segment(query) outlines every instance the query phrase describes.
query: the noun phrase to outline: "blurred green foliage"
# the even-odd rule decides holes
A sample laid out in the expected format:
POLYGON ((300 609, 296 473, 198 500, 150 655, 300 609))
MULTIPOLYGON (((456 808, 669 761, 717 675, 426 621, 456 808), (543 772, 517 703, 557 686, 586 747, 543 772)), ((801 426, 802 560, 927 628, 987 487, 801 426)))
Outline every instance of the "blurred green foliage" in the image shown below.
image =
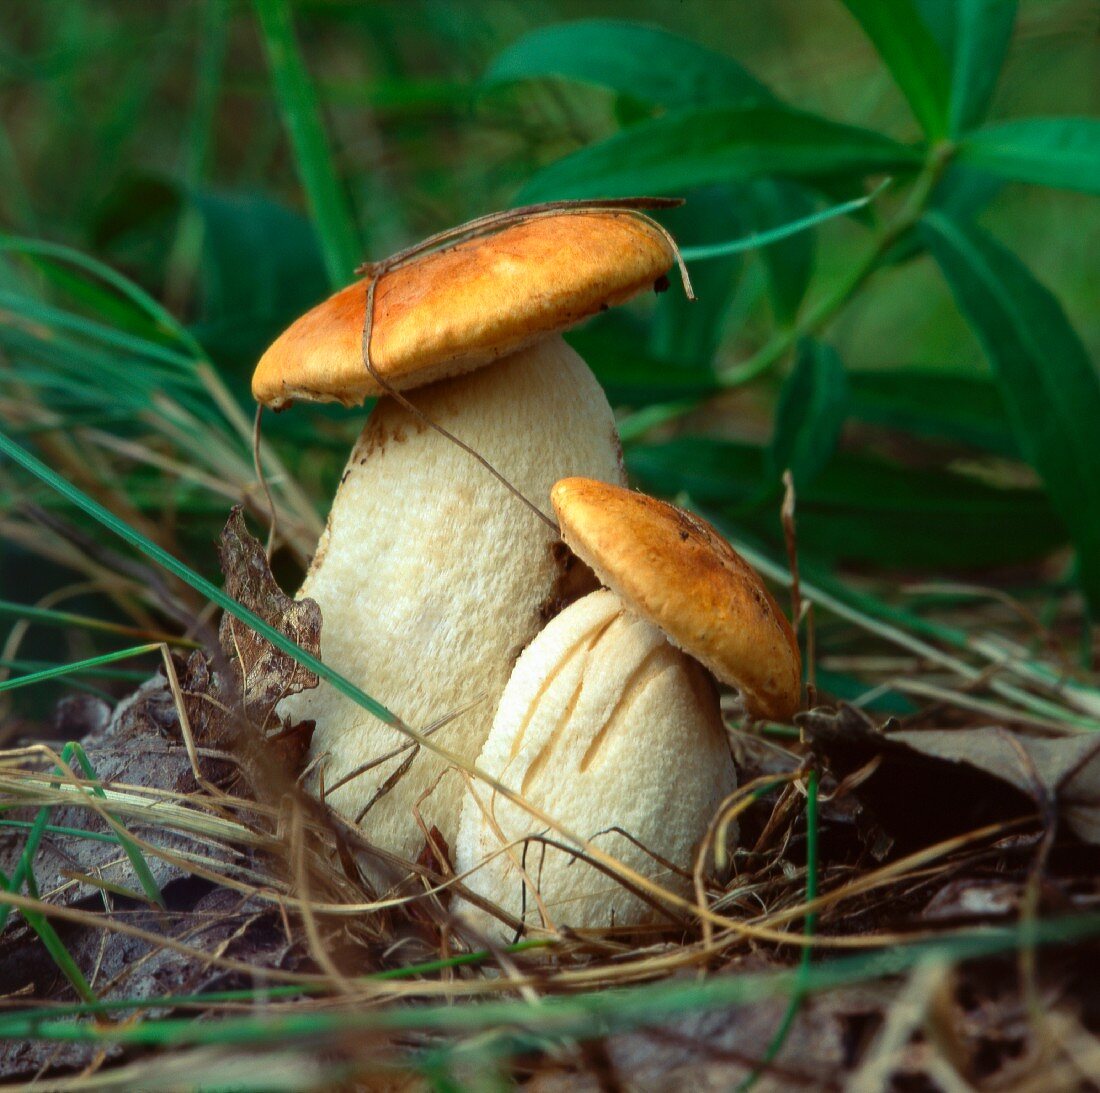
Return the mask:
MULTIPOLYGON (((811 563, 877 572, 970 570, 1042 599, 1071 579, 1100 607, 1100 267, 1100 12, 1090 0, 705 0, 680 3, 553 0, 133 3, 54 0, 8 4, 0 34, 0 212, 8 241, 0 265, 1 426, 159 542, 210 571, 210 541, 233 496, 264 512, 250 478, 248 373, 263 345, 301 311, 351 276, 351 267, 460 221, 519 202, 646 193, 680 194, 688 204, 662 217, 689 254, 823 213, 813 228, 771 244, 690 261, 698 302, 671 291, 571 334, 615 402, 637 484, 696 504, 779 549, 780 475, 789 466, 798 492, 799 548, 811 563), (61 242, 120 271, 165 309, 160 315, 61 251, 34 250, 23 239, 61 242), (886 178, 890 183, 865 206, 828 219, 828 210, 871 193, 886 178)), ((362 414, 303 406, 264 428, 288 473, 274 487, 300 545, 309 542, 362 414)), ((30 599, 67 579, 73 535, 27 515, 26 504, 58 506, 0 464, 5 567, 30 599)), ((283 556, 290 583, 307 547, 283 556)))

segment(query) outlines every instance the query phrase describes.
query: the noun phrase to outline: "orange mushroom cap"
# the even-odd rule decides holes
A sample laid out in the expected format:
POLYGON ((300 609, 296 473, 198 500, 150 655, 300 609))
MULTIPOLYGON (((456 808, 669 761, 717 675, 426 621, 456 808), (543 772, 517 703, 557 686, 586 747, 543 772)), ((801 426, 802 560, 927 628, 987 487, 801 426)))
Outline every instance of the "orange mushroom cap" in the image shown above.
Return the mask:
MULTIPOLYGON (((373 367, 393 388, 407 389, 473 370, 555 332, 565 330, 594 313, 623 302, 652 285, 671 265, 675 255, 662 233, 649 220, 626 210, 580 210, 526 219, 495 233, 470 239, 383 273, 376 285, 371 350, 373 367)), ((278 409, 297 399, 357 404, 383 391, 366 370, 361 354, 368 281, 362 280, 341 290, 298 319, 266 351, 253 374, 252 393, 259 402, 278 409)))
POLYGON ((755 571, 710 524, 695 515, 644 494, 591 479, 575 477, 557 481, 550 494, 564 541, 634 612, 658 626, 674 644, 709 668, 719 679, 740 689, 750 715, 779 720, 789 719, 800 707, 801 663, 796 637, 787 619, 755 571))

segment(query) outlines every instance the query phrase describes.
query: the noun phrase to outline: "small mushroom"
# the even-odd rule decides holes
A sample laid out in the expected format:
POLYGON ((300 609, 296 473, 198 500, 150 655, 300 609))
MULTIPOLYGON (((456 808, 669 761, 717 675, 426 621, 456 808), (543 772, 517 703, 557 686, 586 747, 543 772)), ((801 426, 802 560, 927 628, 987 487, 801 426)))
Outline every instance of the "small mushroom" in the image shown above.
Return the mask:
POLYGON ((739 689, 747 713, 753 717, 787 721, 799 709, 801 698, 801 659, 794 630, 757 573, 709 523, 692 513, 647 495, 577 476, 557 482, 550 495, 565 543, 592 569, 603 584, 615 590, 629 608, 661 628, 672 643, 704 664, 718 679, 739 689))
MULTIPOLYGON (((565 541, 609 588, 579 599, 550 622, 519 657, 477 764, 564 828, 675 893, 687 895, 696 849, 716 808, 737 784, 713 679, 702 665, 741 690, 747 710, 760 717, 788 718, 799 705, 801 663, 793 630, 757 575, 710 525, 678 508, 620 487, 577 477, 558 482, 551 495, 565 541)), ((660 914, 652 905, 576 855, 526 809, 473 782, 461 812, 455 864, 471 889, 532 926, 604 927, 647 923, 660 914)), ((482 932, 503 937, 500 924, 486 912, 463 903, 462 911, 482 932)))
MULTIPOLYGON (((299 595, 314 598, 322 608, 321 654, 325 661, 422 731, 454 714, 438 731, 438 741, 471 761, 477 756, 514 660, 559 603, 567 563, 552 531, 458 445, 426 424, 424 416, 474 449, 527 498, 545 498, 553 482, 566 473, 622 482, 621 452, 611 410, 591 370, 560 336, 560 331, 653 285, 674 260, 671 248, 658 227, 633 213, 587 211, 528 219, 490 236, 474 238, 384 273, 376 284, 371 347, 373 367, 393 389, 419 388, 411 398, 421 418, 384 393, 364 365, 362 348, 367 282, 347 287, 299 319, 263 355, 252 382, 256 399, 278 409, 299 398, 353 404, 381 393, 347 464, 320 543, 299 595)), ((315 786, 344 817, 363 824, 372 843, 409 861, 415 858, 424 840, 412 809, 450 841, 457 829, 462 779, 426 750, 409 748, 406 738, 324 685, 282 701, 279 713, 316 722, 311 757, 322 760, 315 786)))

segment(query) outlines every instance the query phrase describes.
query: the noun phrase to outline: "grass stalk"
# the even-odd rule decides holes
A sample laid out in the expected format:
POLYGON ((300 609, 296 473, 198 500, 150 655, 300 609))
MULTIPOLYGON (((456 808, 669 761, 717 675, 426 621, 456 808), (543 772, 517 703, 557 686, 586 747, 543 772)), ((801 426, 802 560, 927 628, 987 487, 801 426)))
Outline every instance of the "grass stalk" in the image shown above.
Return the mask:
POLYGON ((816 333, 852 299, 856 292, 876 270, 884 257, 898 241, 918 223, 955 149, 948 141, 929 147, 925 163, 901 209, 879 232, 865 254, 826 296, 792 325, 782 329, 750 359, 718 373, 723 386, 736 387, 755 379, 784 357, 803 337, 816 333))
MULTIPOLYGON (((718 976, 702 981, 672 980, 659 984, 540 999, 537 1006, 524 1001, 484 1001, 472 1004, 407 1007, 353 1007, 339 1011, 254 1015, 202 1022, 187 1018, 154 1019, 143 1023, 108 1026, 62 1019, 14 1017, 2 1025, 5 1034, 29 1039, 106 1044, 112 1043, 165 1047, 192 1044, 252 1045, 259 1046, 368 1032, 493 1032, 508 1040, 528 1028, 544 1035, 586 1039, 659 1024, 695 1012, 756 1003, 769 998, 789 998, 796 990, 811 994, 902 973, 933 956, 951 963, 984 958, 1016 950, 1026 934, 1020 925, 977 930, 943 940, 886 949, 870 955, 837 958, 812 967, 806 972, 794 969, 768 973, 718 976)), ((1100 935, 1100 914, 1091 913, 1048 921, 1030 927, 1026 937, 1041 945, 1070 944, 1100 935)))
MULTIPOLYGON (((33 888, 33 861, 52 814, 52 806, 41 806, 32 825, 14 874, 4 883, 5 892, 14 893, 25 883, 33 888)), ((126 833, 124 827, 112 816, 105 814, 115 829, 116 839, 127 855, 148 898, 162 908, 167 907, 163 896, 139 848, 126 833)), ((75 756, 87 779, 92 783, 92 794, 106 801, 106 795, 82 746, 76 741, 66 744, 61 753, 58 775, 73 774, 67 768, 71 759, 75 756)), ((0 933, 4 929, 13 905, 0 901, 0 933)))
POLYGON ((158 642, 116 651, 69 664, 59 665, 0 681, 0 693, 52 679, 76 674, 84 670, 96 668, 102 665, 157 651, 162 647, 158 642))
MULTIPOLYGON (((798 967, 798 975, 781 1022, 761 1061, 738 1087, 739 1093, 745 1093, 755 1085, 764 1071, 775 1061, 785 1044, 805 996, 813 952, 812 947, 807 946, 802 949, 798 967)), ((811 906, 818 896, 818 808, 819 772, 812 768, 807 777, 806 822, 807 827, 806 844, 806 875, 805 902, 811 906)), ((817 913, 811 910, 804 918, 803 931, 806 938, 813 938, 816 927, 817 913)))
POLYGON ((333 289, 345 285, 363 257, 356 226, 327 143, 320 107, 295 36, 290 5, 286 0, 255 0, 255 7, 271 71, 276 96, 290 140, 298 173, 321 244, 329 279, 333 289))

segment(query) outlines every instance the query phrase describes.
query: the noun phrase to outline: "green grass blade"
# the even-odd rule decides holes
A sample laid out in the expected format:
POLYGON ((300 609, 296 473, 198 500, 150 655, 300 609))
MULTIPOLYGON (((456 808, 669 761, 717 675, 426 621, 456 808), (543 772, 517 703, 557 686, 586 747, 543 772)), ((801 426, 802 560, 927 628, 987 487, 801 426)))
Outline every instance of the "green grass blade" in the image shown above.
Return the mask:
POLYGON ((294 34, 290 5, 284 0, 255 0, 255 6, 271 70, 275 91, 294 153, 297 169, 322 246, 329 278, 333 289, 347 284, 363 256, 354 219, 329 150, 319 105, 294 34))
POLYGON ((190 369, 194 363, 191 358, 158 344, 61 309, 55 308, 23 295, 0 290, 0 307, 15 314, 21 315, 48 326, 78 334, 104 346, 145 357, 184 369, 190 369))
POLYGON ((168 1017, 139 1024, 101 1025, 44 1018, 17 1024, 17 1017, 3 1023, 4 1032, 21 1038, 71 1042, 141 1044, 162 1047, 190 1044, 267 1045, 276 1037, 286 1042, 373 1031, 497 1032, 507 1040, 518 1029, 534 1029, 545 1035, 586 1039, 638 1027, 656 1026, 689 1013, 755 1003, 768 998, 789 998, 794 991, 819 992, 902 973, 932 956, 950 962, 985 958, 1016 950, 1024 940, 1041 944, 1069 944, 1100 935, 1100 914, 1089 913, 1042 922, 966 931, 935 941, 896 946, 869 954, 823 961, 803 974, 796 970, 751 974, 719 975, 703 980, 673 980, 655 985, 540 998, 538 1005, 512 1000, 419 1006, 349 1007, 341 1011, 240 1016, 211 1022, 168 1017))
POLYGON ((724 257, 768 246, 835 218, 849 214, 869 204, 890 184, 886 180, 871 193, 830 207, 775 228, 755 233, 737 240, 703 246, 681 248, 681 254, 685 261, 696 262, 724 257))
MULTIPOLYGON (((39 607, 0 599, 0 617, 7 616, 49 625, 67 628, 72 627, 130 636, 151 636, 148 632, 139 627, 104 620, 71 612, 39 607)), ((164 639, 166 643, 174 643, 195 646, 195 642, 165 634, 164 639)))
POLYGON ((69 664, 61 665, 0 681, 0 692, 17 689, 47 680, 69 675, 105 664, 160 650, 160 644, 147 644, 116 651, 69 664))
MULTIPOLYGON (((148 678, 148 673, 141 670, 129 670, 116 668, 94 667, 81 668, 76 676, 63 675, 56 678, 64 679, 73 685, 79 686, 81 681, 78 676, 83 675, 93 678, 142 682, 148 678)), ((60 668, 68 669, 68 665, 61 665, 56 663, 24 658, 0 658, 0 668, 25 672, 35 672, 60 668)))
MULTIPOLYGON (((34 1022, 69 1017, 83 1017, 107 1011, 132 1010, 184 1006, 200 1008, 220 1003, 253 1002, 331 993, 331 985, 323 983, 300 983, 290 985, 243 988, 184 995, 166 995, 151 997, 115 998, 90 1005, 76 1005, 45 1007, 8 1016, 0 1015, 0 1040, 21 1037, 34 1022)), ((496 954, 489 950, 476 950, 469 953, 372 973, 352 982, 372 983, 402 980, 460 967, 474 966, 494 959, 496 954)), ((501 952, 513 955, 536 949, 552 947, 553 942, 547 939, 530 939, 502 947, 501 952)))
MULTIPOLYGON (((54 963, 69 981, 78 994, 93 1011, 98 1011, 98 1001, 97 996, 54 928, 44 914, 38 911, 26 910, 24 914, 25 919, 39 937, 54 963)), ((32 871, 26 878, 29 893, 35 898, 40 898, 32 871)))
POLYGON ((9 251, 60 260, 94 276, 108 284, 152 318, 165 332, 171 334, 198 360, 206 358, 202 348, 177 319, 154 298, 134 283, 105 264, 70 247, 61 244, 0 234, 0 252, 9 251))
MULTIPOLYGON (((107 812, 116 833, 117 841, 123 848, 139 880, 147 898, 163 909, 167 906, 162 893, 140 849, 126 831, 125 825, 115 816, 107 812)), ((94 795, 105 800, 106 795, 99 783, 98 777, 86 753, 80 743, 74 741, 68 746, 77 760, 87 780, 93 783, 91 788, 94 795)))
MULTIPOLYGON (((8 892, 17 892, 32 875, 33 860, 46 828, 52 809, 48 806, 43 806, 37 813, 19 860, 11 876, 4 881, 4 890, 8 892)), ((0 934, 5 927, 13 906, 0 900, 0 934)))
MULTIPOLYGON (((58 825, 46 824, 45 833, 67 837, 95 841, 117 845, 118 841, 115 835, 102 832, 92 832, 81 829, 58 825)), ((0 826, 20 830, 30 831, 34 826, 33 822, 16 820, 0 820, 0 826)))

